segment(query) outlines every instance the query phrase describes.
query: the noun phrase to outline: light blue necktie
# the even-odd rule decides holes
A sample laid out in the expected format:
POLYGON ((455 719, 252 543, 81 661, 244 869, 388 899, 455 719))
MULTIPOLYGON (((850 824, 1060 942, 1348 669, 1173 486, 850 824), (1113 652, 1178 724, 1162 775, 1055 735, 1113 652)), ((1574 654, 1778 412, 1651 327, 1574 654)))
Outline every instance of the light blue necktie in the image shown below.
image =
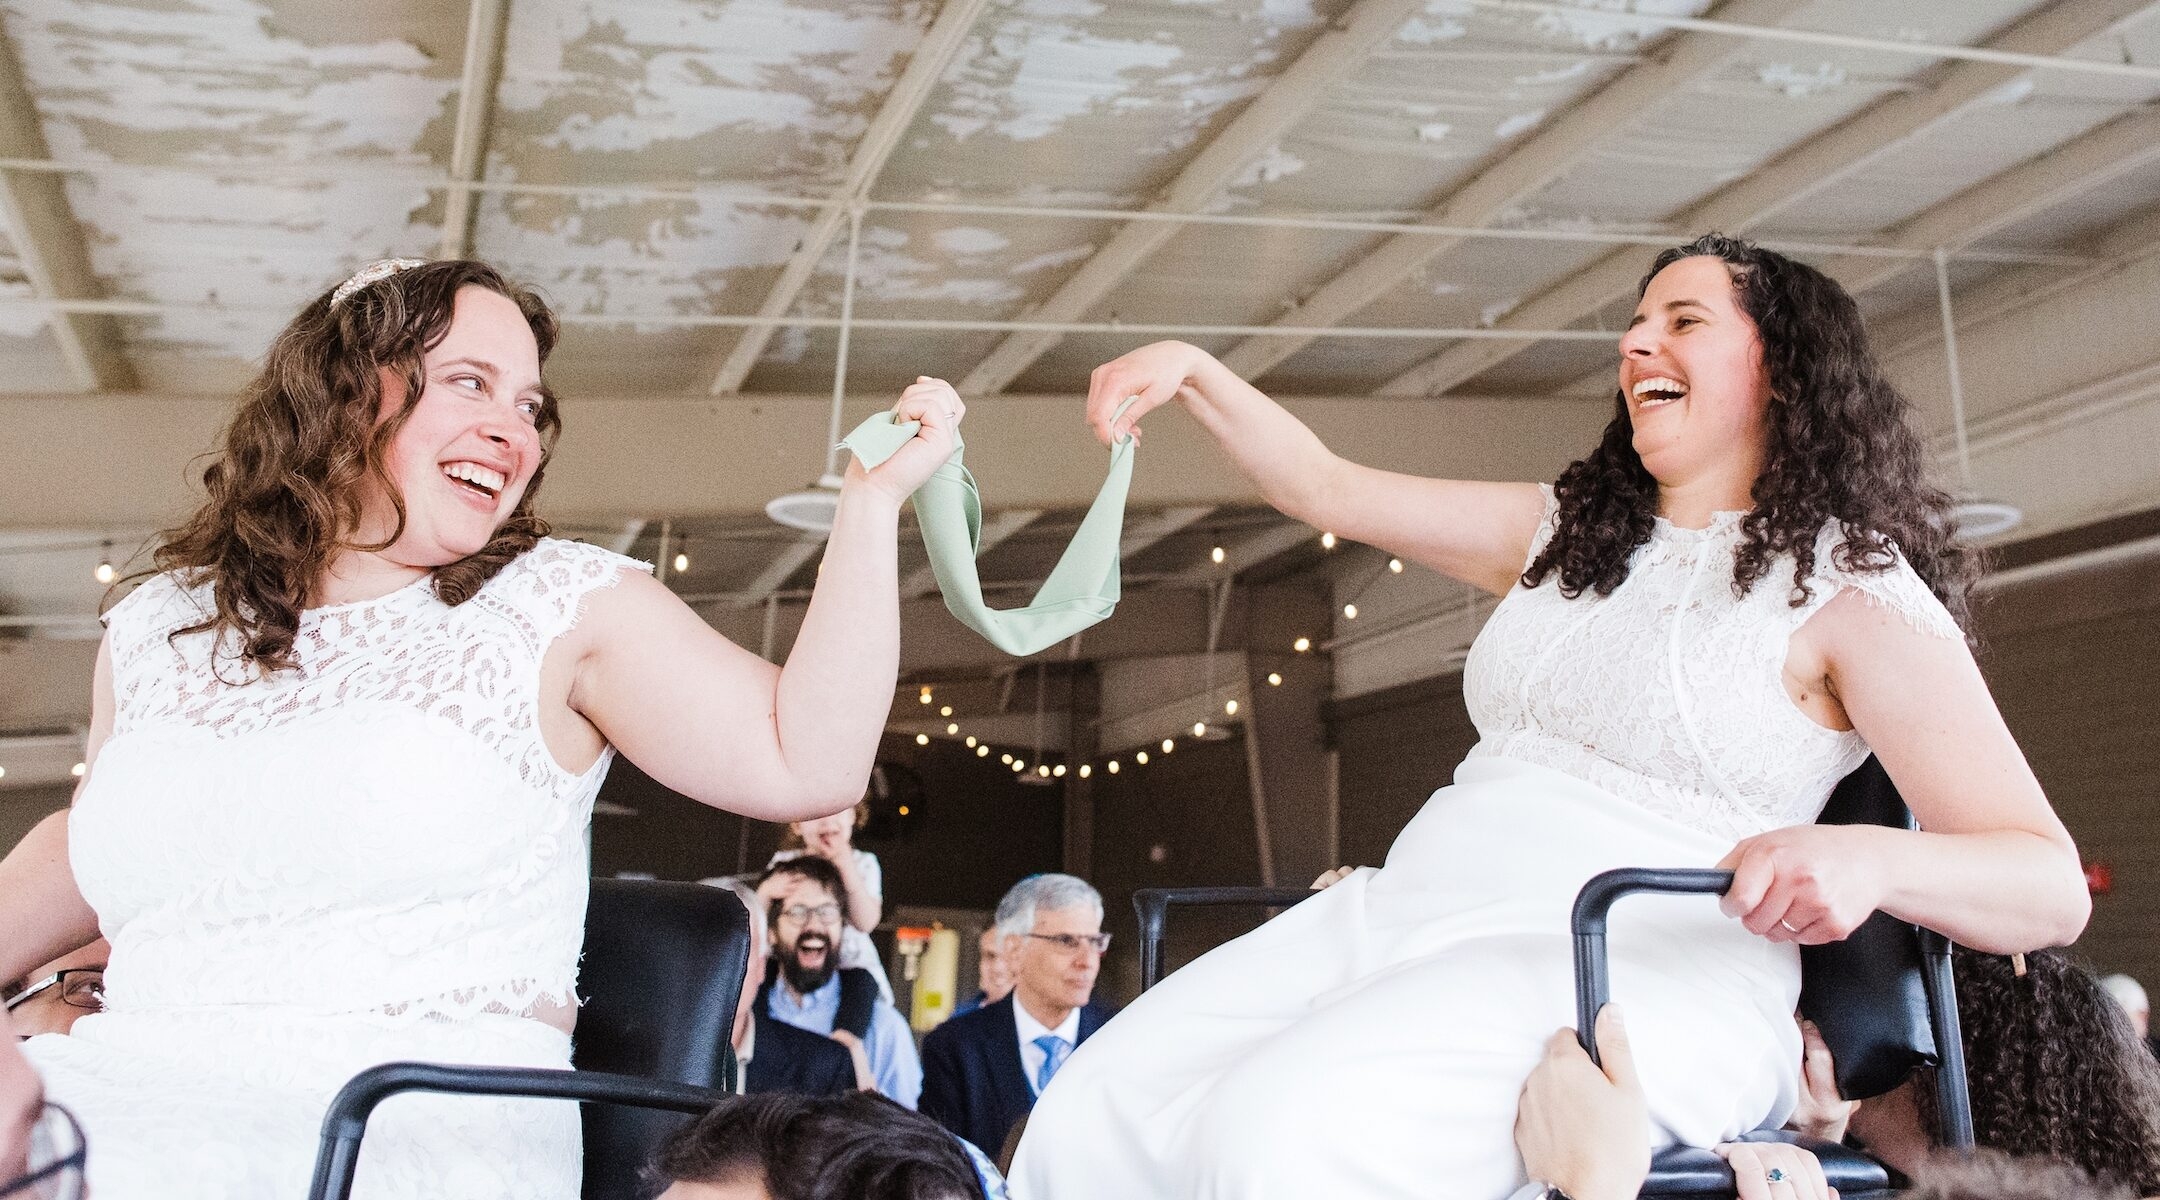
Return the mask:
POLYGON ((1044 1089, 1072 1051, 1073 1045, 1065 1039, 1054 1034, 1047 1034, 1035 1039, 1032 1044, 1043 1051, 1045 1055, 1043 1063, 1037 1074, 1034 1087, 1039 1095, 1044 1089))
MULTIPOLYGON (((1022 609, 994 610, 984 600, 975 561, 979 549, 981 505, 975 482, 963 463, 964 446, 956 430, 954 454, 913 494, 912 501, 933 572, 950 613, 1002 650, 1017 656, 1031 655, 1079 633, 1111 615, 1120 596, 1120 547, 1123 515, 1133 467, 1133 441, 1127 436, 1112 447, 1107 478, 1061 558, 1033 600, 1022 609)), ((862 422, 841 443, 869 469, 880 465, 915 435, 918 422, 895 422, 889 410, 862 422)))

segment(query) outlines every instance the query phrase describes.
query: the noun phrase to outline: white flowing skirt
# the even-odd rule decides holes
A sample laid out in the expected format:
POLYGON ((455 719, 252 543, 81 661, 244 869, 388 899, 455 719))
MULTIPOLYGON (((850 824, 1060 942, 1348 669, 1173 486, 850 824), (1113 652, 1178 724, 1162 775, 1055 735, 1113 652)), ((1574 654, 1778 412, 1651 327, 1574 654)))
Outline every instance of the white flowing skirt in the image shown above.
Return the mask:
MULTIPOLYGON (((1711 867, 1731 848, 1728 841, 1682 826, 1551 769, 1492 756, 1467 759, 1400 834, 1382 869, 1366 869, 1169 976, 1078 1048, 1034 1107, 1012 1173, 1015 1200, 1256 1200, 1337 1196, 1498 1200, 1525 1182, 1511 1134, 1520 1090, 1552 1031, 1574 1023, 1569 911, 1585 880, 1612 867, 1711 867)), ((1637 896, 1614 906, 1609 933, 1613 998, 1623 1010, 1654 1120, 1654 1141, 1708 1145, 1785 1118, 1797 1097, 1797 951, 1751 935, 1707 896, 1637 896)))
MULTIPOLYGON (((44 1078, 48 1095, 73 1110, 86 1130, 90 1190, 96 1200, 301 1200, 307 1193, 328 1100, 352 1075, 369 1066, 397 1060, 568 1068, 571 1039, 543 1022, 504 1014, 449 1020, 299 1013, 266 1006, 109 1013, 83 1016, 70 1034, 33 1037, 23 1047, 44 1078)), ((386 1099, 370 1120, 355 1178, 356 1200, 575 1200, 581 1184, 581 1130, 574 1102, 406 1093, 386 1099)))

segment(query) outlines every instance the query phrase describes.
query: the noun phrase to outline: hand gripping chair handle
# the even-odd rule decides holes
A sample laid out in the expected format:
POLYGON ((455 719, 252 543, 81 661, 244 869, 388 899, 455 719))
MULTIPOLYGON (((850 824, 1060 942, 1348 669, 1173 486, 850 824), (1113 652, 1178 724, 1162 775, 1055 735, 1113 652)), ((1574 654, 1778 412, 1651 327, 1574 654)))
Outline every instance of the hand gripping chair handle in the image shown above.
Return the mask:
POLYGON ((458 1066, 413 1062, 391 1062, 360 1071, 335 1096, 326 1111, 309 1200, 349 1200, 361 1143, 370 1114, 382 1101, 398 1093, 417 1091, 453 1094, 552 1098, 614 1103, 701 1115, 728 1097, 727 1093, 695 1086, 608 1073, 558 1069, 458 1066))

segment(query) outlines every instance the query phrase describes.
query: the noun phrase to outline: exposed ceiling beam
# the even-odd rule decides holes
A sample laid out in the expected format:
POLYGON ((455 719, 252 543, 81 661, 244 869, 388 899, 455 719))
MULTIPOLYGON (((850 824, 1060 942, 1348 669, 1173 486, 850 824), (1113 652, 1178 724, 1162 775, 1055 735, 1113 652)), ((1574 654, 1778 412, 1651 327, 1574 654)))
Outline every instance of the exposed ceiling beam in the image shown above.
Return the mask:
POLYGON ((806 563, 818 555, 827 540, 823 536, 807 533, 778 550, 773 560, 743 589, 733 597, 733 606, 741 608, 749 608, 763 602, 766 597, 777 591, 806 563))
MULTIPOLYGON (((977 559, 1030 524, 1043 514, 1041 509, 1025 508, 1006 510, 987 516, 981 525, 976 551, 977 559)), ((937 588, 934 570, 926 564, 909 575, 900 585, 901 599, 910 599, 928 594, 937 588)))
POLYGON ((461 260, 470 256, 478 192, 459 185, 478 182, 484 173, 488 136, 502 64, 509 0, 469 0, 469 19, 447 190, 445 196, 445 216, 437 258, 461 260))
POLYGON ((1128 560, 1170 536, 1206 517, 1215 507, 1210 505, 1172 507, 1146 517, 1128 522, 1121 536, 1120 560, 1128 560))
MULTIPOLYGON (((2032 72, 2026 68, 1965 60, 1938 68, 1919 90, 1896 94, 1800 145, 1687 210, 1674 223, 1689 229, 1743 232, 1953 120, 1967 109, 2032 72)), ((2023 53, 2057 55, 2086 40, 2124 27, 2160 8, 2148 0, 2065 0, 2043 7, 1983 44, 1988 48, 2023 53)), ((1564 327, 1633 292, 1643 270, 1643 255, 1632 249, 1611 254, 1513 310, 1498 323, 1505 328, 1564 327)), ((1378 390, 1381 395, 1439 395, 1528 349, 1524 342, 1460 342, 1396 377, 1378 390)))
MULTIPOLYGON (((100 295, 83 231, 70 209, 60 176, 0 170, 0 219, 12 241, 20 267, 35 296, 45 300, 92 300, 100 295)), ((123 352, 118 320, 109 316, 55 313, 47 324, 81 391, 135 391, 138 378, 123 352)), ((0 157, 42 159, 50 153, 13 43, 0 31, 0 157)))
MULTIPOLYGON (((1153 209, 1194 212, 1208 205, 1256 157, 1280 140, 1324 97, 1330 87, 1363 64, 1369 54, 1426 7, 1423 0, 1360 0, 1307 48, 1182 169, 1153 209)), ((1125 225, 1051 296, 1028 309, 1030 316, 1051 321, 1077 321, 1178 232, 1170 222, 1132 222, 1125 225)), ((967 396, 1001 393, 1036 360, 1064 338, 1057 332, 1031 332, 1010 334, 963 379, 959 390, 967 396)))
MULTIPOLYGON (((1685 32, 1651 47, 1649 59, 1629 68, 1487 164, 1428 214, 1427 223, 1454 226, 1485 226, 1532 197, 1630 123, 1676 93, 1723 68, 1746 44, 1740 37, 1685 32)), ((1388 294, 1432 260, 1464 243, 1462 237, 1396 234, 1276 319, 1279 325, 1318 326, 1341 324, 1388 294)), ((1248 337, 1222 357, 1232 371, 1254 380, 1310 343, 1309 337, 1248 337)), ((1774 25, 1808 4, 1809 0, 1732 0, 1715 11, 1720 18, 1774 25)))
MULTIPOLYGON (((848 220, 851 210, 868 196, 889 159, 965 41, 967 33, 989 0, 947 0, 923 37, 851 156, 843 182, 820 213, 757 309, 761 317, 777 317, 788 312, 848 220)), ((769 325, 746 329, 723 358, 710 389, 711 394, 738 393, 777 328, 769 325)))

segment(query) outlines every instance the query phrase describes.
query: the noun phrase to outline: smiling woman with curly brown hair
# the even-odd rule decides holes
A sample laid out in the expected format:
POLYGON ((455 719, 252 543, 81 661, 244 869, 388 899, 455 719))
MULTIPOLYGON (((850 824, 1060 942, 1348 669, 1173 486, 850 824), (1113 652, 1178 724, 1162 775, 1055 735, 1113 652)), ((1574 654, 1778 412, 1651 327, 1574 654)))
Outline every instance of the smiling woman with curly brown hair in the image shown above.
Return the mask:
POLYGON ((1095 370, 1087 414, 1105 441, 1174 399, 1208 430, 1269 502, 1295 519, 1380 548, 1501 597, 1464 664, 1463 695, 1482 739, 1397 838, 1383 868, 1353 871, 1310 900, 1169 978, 1076 1052, 1040 1099, 1014 1165, 1015 1188, 1038 1200, 1084 1197, 1431 1195, 1496 1200, 1524 1182, 1510 1137, 1518 1093, 1553 1029, 1571 1023, 1567 906, 1587 877, 1617 866, 1721 867, 1736 873, 1723 909, 1648 901, 1614 916, 1614 991, 1627 1005, 1650 1111, 1663 1137, 1705 1147, 1784 1116, 1796 1097, 1798 944, 1839 940, 1878 908, 1995 952, 2027 950, 2073 939, 2089 912, 2076 852, 1993 705, 1962 631, 1971 560, 1948 533, 1946 496, 1928 484, 1905 402, 1880 375, 1852 298, 1816 269, 1736 239, 1712 236, 1669 250, 1654 261, 1619 349, 1615 411, 1599 445, 1550 486, 1421 478, 1369 469, 1334 456, 1301 422, 1200 350, 1177 342, 1144 347, 1095 370), (1882 761, 1926 832, 1813 824, 1832 787, 1872 752, 1882 761))

